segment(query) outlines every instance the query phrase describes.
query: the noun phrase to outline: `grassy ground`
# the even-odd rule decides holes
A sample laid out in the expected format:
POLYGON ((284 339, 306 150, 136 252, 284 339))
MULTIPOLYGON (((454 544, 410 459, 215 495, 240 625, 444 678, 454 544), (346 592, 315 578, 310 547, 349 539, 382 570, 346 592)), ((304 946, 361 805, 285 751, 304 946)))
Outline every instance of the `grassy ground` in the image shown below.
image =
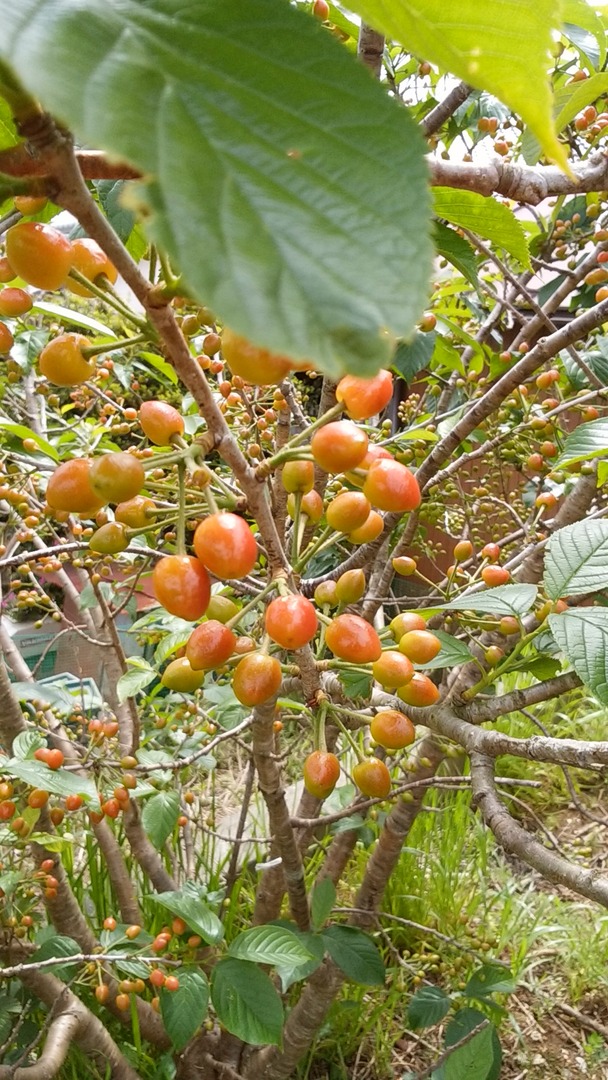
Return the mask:
MULTIPOLYGON (((359 988, 348 987, 300 1073, 301 1080, 387 1080, 421 1072, 440 1056, 445 1023, 417 1032, 408 1031, 407 1005, 417 986, 438 985, 453 996, 454 1004, 472 1004, 461 999, 466 980, 484 961, 504 963, 514 972, 515 992, 495 998, 506 1009, 499 1028, 504 1057, 499 1075, 509 1080, 573 1080, 578 1077, 608 1078, 608 912, 544 881, 523 864, 503 855, 470 807, 470 793, 465 789, 454 793, 434 792, 415 824, 397 872, 385 897, 376 937, 384 948, 388 969, 387 992, 382 1001, 359 988)), ((606 864, 604 777, 572 770, 567 778, 559 769, 503 758, 497 772, 518 784, 502 787, 503 797, 519 820, 549 846, 555 844, 562 854, 602 873, 606 864)), ((574 694, 563 709, 547 706, 535 715, 552 735, 590 739, 605 738, 608 714, 582 694, 574 694)), ((360 849, 339 899, 346 909, 352 903, 365 851, 360 849)), ((530 718, 518 714, 503 721, 503 729, 523 738, 539 730, 530 718)))

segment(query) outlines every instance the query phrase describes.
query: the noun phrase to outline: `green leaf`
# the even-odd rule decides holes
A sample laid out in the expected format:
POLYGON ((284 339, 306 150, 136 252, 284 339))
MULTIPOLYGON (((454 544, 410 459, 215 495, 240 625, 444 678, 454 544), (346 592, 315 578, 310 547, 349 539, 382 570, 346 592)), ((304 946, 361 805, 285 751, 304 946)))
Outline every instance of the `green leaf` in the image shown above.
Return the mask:
POLYGON ((608 704, 608 608, 593 607, 585 609, 570 610, 561 614, 550 615, 548 620, 550 629, 559 647, 570 662, 584 684, 589 687, 604 704, 608 704))
POLYGON ((218 962, 213 970, 211 986, 211 998, 219 1020, 232 1034, 252 1045, 280 1045, 284 1018, 283 1007, 279 996, 268 975, 252 963, 231 957, 226 957, 218 962))
POLYGON ((328 876, 320 880, 314 887, 311 898, 311 918, 314 929, 319 930, 323 927, 330 915, 336 900, 336 889, 332 881, 328 876))
POLYGON ((120 180, 102 180, 94 182, 93 186, 97 192, 100 204, 111 226, 123 242, 128 240, 136 224, 136 218, 132 209, 125 205, 125 190, 128 190, 128 182, 120 180))
POLYGON ((408 382, 412 382, 417 374, 429 365, 434 350, 436 335, 435 331, 427 332, 416 331, 412 340, 408 342, 399 342, 391 366, 408 382))
POLYGON ((344 670, 339 672, 339 678, 345 693, 352 700, 360 698, 367 700, 370 697, 372 685, 372 679, 363 672, 348 670, 344 670))
POLYGON ((577 426, 566 438, 562 452, 553 467, 555 470, 563 469, 576 462, 604 456, 608 453, 608 419, 603 417, 577 426))
POLYGON ((161 356, 155 353, 147 352, 143 352, 138 355, 146 362, 136 361, 133 366, 149 373, 150 367, 161 376, 172 384, 177 385, 179 381, 177 374, 171 365, 161 356))
POLYGON ((600 520, 583 520, 558 530, 551 537, 547 546, 545 557, 544 584, 547 595, 554 600, 578 593, 592 593, 608 586, 608 522, 600 520))
POLYGON ((366 985, 383 985, 385 980, 385 970, 381 955, 370 936, 358 928, 341 925, 334 925, 326 928, 321 935, 325 948, 335 963, 350 980, 366 985))
POLYGON ((161 1013, 165 1029, 176 1051, 182 1050, 200 1027, 206 1015, 209 999, 209 986, 205 975, 199 970, 181 968, 179 972, 179 988, 175 991, 160 990, 159 994, 161 1013))
POLYGON ((457 225, 470 230, 508 252, 526 268, 531 268, 529 251, 522 226, 511 210, 504 204, 473 192, 449 188, 435 187, 433 191, 433 207, 435 215, 457 225))
POLYGON ((46 746, 46 742, 38 732, 29 729, 17 735, 13 741, 12 746, 12 756, 21 760, 34 758, 34 752, 38 749, 46 746))
POLYGON ((0 431, 5 431, 10 435, 21 440, 26 439, 30 439, 34 440, 41 451, 48 457, 57 462, 59 461, 59 455, 55 447, 29 427, 6 420, 0 418, 0 431))
POLYGON ((596 11, 586 0, 562 0, 562 17, 565 28, 565 33, 569 36, 568 32, 572 26, 579 27, 589 32, 596 40, 599 52, 597 67, 602 67, 606 56, 606 32, 602 22, 596 11))
POLYGON ((489 1022, 479 1032, 463 1045, 454 1050, 444 1064, 442 1076, 444 1080, 487 1080, 494 1064, 494 1028, 489 1022))
POLYGON ((74 708, 74 700, 66 691, 59 687, 29 681, 27 682, 17 682, 10 685, 19 701, 40 701, 48 704, 64 712, 71 713, 74 708))
POLYGON ((9 774, 23 781, 30 786, 61 796, 66 796, 72 794, 78 794, 95 805, 99 802, 97 790, 93 781, 89 777, 64 769, 52 770, 46 763, 31 759, 19 760, 13 758, 4 760, 0 763, 0 772, 9 774))
POLYGON ((541 141, 546 154, 562 165, 566 159, 564 149, 558 142, 552 123, 550 87, 547 76, 549 54, 552 43, 552 31, 560 27, 560 4, 554 0, 537 0, 533 5, 515 0, 498 0, 484 4, 476 0, 413 0, 405 4, 400 0, 351 0, 349 6, 373 26, 401 43, 417 56, 433 63, 476 87, 496 95, 526 122, 541 141))
POLYGON ((311 959, 296 964, 284 963, 276 963, 275 968, 276 972, 281 981, 282 992, 285 993, 290 986, 297 982, 309 977, 321 964, 325 954, 325 950, 322 940, 319 935, 314 933, 297 931, 297 936, 311 955, 311 959))
POLYGON ((217 944, 222 941, 224 934, 224 929, 220 920, 206 903, 197 887, 190 884, 181 890, 149 895, 148 899, 185 920, 189 928, 194 931, 210 944, 217 944))
MULTIPOLYGON (((29 963, 38 963, 45 960, 73 956, 81 953, 81 948, 75 940, 67 936, 54 934, 52 938, 44 942, 29 958, 29 963)), ((50 969, 53 974, 60 978, 69 977, 74 974, 75 964, 58 964, 50 969)))
POLYGON ((441 988, 432 986, 423 986, 416 991, 409 1004, 407 1012, 407 1023, 410 1028, 415 1029, 430 1027, 440 1022, 447 1014, 450 1008, 451 999, 441 988))
POLYGON ((5 150, 15 145, 19 142, 19 138, 10 106, 4 98, 0 98, 0 150, 5 150))
POLYGON ((537 586, 530 584, 514 584, 487 589, 473 593, 465 594, 442 606, 440 610, 467 610, 498 615, 509 615, 520 616, 527 613, 532 607, 536 599, 538 592, 537 586))
POLYGON ((142 813, 142 823, 146 833, 154 846, 158 849, 162 847, 175 828, 180 811, 179 795, 177 791, 162 791, 146 801, 142 813))
POLYGON ((297 966, 313 959, 313 955, 295 932, 287 927, 267 924, 253 927, 239 934, 231 944, 228 951, 230 955, 242 960, 269 965, 286 965, 297 966))
MULTIPOLYGON (((369 375, 388 360, 387 328, 396 338, 409 336, 424 305, 431 268, 429 201, 424 141, 410 116, 311 15, 282 0, 200 0, 196 5, 165 0, 126 4, 95 0, 55 0, 49 7, 36 0, 22 0, 4 11, 0 49, 4 59, 53 113, 72 127, 82 142, 100 147, 130 162, 145 175, 136 195, 150 210, 149 232, 174 258, 192 292, 224 321, 256 343, 298 358, 311 357, 320 368, 337 376, 345 370, 369 375)), ((534 84, 528 86, 527 101, 534 101, 534 84)))
POLYGON ((530 674, 539 681, 545 681, 556 676, 561 669, 561 662, 551 657, 542 655, 529 660, 525 658, 519 663, 515 664, 510 670, 524 671, 530 674))
POLYGON ((123 674, 119 679, 116 686, 118 699, 121 704, 128 699, 134 697, 143 690, 158 676, 158 672, 150 666, 142 669, 141 667, 132 668, 123 674))
POLYGON ((415 665, 421 670, 449 667, 454 667, 472 660, 473 656, 469 649, 464 642, 445 632, 440 630, 433 630, 434 635, 441 641, 441 650, 433 660, 425 664, 415 665))
MULTIPOLYGON (((554 106, 555 128, 559 134, 574 118, 581 110, 594 101, 608 90, 608 73, 599 73, 579 82, 567 84, 559 89, 556 94, 554 106)), ((522 152, 526 162, 531 165, 536 164, 541 155, 541 147, 539 142, 530 131, 526 131, 522 139, 522 152)))
POLYGON ((454 230, 449 228, 440 222, 435 222, 434 229, 434 241, 437 255, 446 259, 466 278, 478 289, 479 283, 477 269, 477 262, 475 252, 468 240, 461 236, 454 230))
MULTIPOLYGON (((444 1040, 446 1049, 453 1046, 489 1018, 479 1010, 474 1008, 464 1007, 456 1011, 448 1023, 446 1028, 444 1040)), ((501 1074, 502 1052, 497 1032, 492 1024, 492 1038, 493 1060, 492 1067, 486 1075, 485 1080, 498 1080, 501 1074)), ((448 1062, 433 1073, 432 1080, 446 1080, 446 1067, 449 1067, 449 1057, 448 1062)))
POLYGON ((51 315, 62 322, 90 330, 107 338, 117 338, 116 333, 107 325, 87 315, 51 302, 35 300, 31 310, 51 315))
POLYGON ((463 991, 464 995, 482 1000, 493 993, 512 993, 516 988, 517 984, 509 969, 497 964, 484 964, 474 972, 468 981, 463 991))

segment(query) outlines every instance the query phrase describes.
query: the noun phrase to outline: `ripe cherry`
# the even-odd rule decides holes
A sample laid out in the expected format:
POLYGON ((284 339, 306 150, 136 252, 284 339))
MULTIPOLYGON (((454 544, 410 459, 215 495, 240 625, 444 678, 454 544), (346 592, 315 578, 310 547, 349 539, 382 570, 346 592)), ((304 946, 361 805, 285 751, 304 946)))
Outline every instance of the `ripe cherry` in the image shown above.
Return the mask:
POLYGON ((52 383, 59 386, 75 386, 91 378, 95 372, 95 362, 86 358, 82 353, 82 349, 91 346, 88 338, 80 334, 72 333, 65 333, 51 340, 41 352, 38 361, 38 366, 41 373, 52 383))
POLYGON ((14 343, 14 337, 6 324, 0 321, 0 354, 4 355, 10 351, 14 343))
POLYGON ((121 1011, 126 1011, 130 1009, 130 1001, 131 1003, 130 995, 125 993, 121 993, 116 996, 115 1001, 115 1007, 121 1011))
POLYGON ((394 460, 380 459, 371 464, 363 488, 364 493, 374 507, 384 511, 404 513, 416 509, 420 503, 421 495, 418 483, 415 477, 407 467, 394 460))
POLYGON ((399 639, 399 650, 414 663, 419 664, 429 663, 436 657, 441 648, 441 642, 436 636, 427 630, 414 629, 407 632, 399 639))
POLYGON ((179 980, 177 976, 173 975, 170 975, 166 977, 164 985, 164 989, 170 992, 176 992, 179 988, 179 980))
POLYGON ((318 625, 317 613, 311 601, 299 594, 292 594, 278 597, 270 602, 265 613, 265 628, 270 637, 284 649, 295 650, 302 648, 315 636, 318 625))
POLYGON ((379 658, 382 650, 380 640, 374 628, 360 616, 349 613, 345 613, 336 617, 329 625, 326 630, 326 642, 327 646, 333 654, 341 659, 356 663, 362 663, 373 662, 379 658))
POLYGON ((349 416, 354 420, 365 420, 381 412, 391 399, 393 388, 393 377, 390 371, 383 369, 377 375, 369 379, 348 375, 341 379, 336 389, 336 397, 338 402, 342 402, 349 416))
POLYGON ((327 505, 326 512, 327 524, 338 532, 350 533, 359 528, 366 522, 372 509, 368 500, 362 492, 347 491, 340 494, 327 505))
POLYGON ((48 802, 49 794, 45 790, 35 789, 29 794, 27 802, 29 806, 33 808, 42 808, 48 802))
POLYGON ((165 446, 170 445, 174 437, 183 435, 185 428, 184 420, 179 411, 166 402, 153 400, 144 402, 141 406, 138 414, 139 422, 147 438, 156 445, 165 446))
POLYGON ((327 472, 334 473, 340 473, 357 467, 364 459, 368 446, 368 435, 349 420, 328 423, 315 432, 311 441, 311 451, 318 465, 327 472))
MULTIPOLYGON (((313 524, 317 523, 323 515, 323 501, 321 497, 314 489, 302 495, 300 507, 300 513, 306 515, 313 524)), ((292 520, 295 520, 296 505, 295 496, 293 493, 288 495, 287 506, 288 513, 292 520)))
POLYGON ((14 816, 16 809, 15 803, 10 800, 5 800, 0 803, 0 821, 7 821, 14 816))
POLYGON ((294 365, 288 357, 270 352, 269 350, 253 344, 243 337, 236 334, 228 328, 224 328, 221 340, 222 353, 233 374, 241 377, 246 382, 256 385, 269 385, 281 382, 293 370, 294 365))
POLYGON ((258 556, 257 543, 245 519, 230 512, 220 512, 205 518, 196 529, 193 542, 195 552, 201 562, 219 579, 244 577, 252 571, 258 556))
POLYGON ((385 798, 390 793, 391 785, 391 778, 387 766, 377 758, 373 758, 358 763, 352 770, 352 778, 362 794, 371 797, 385 798))
POLYGON ((308 792, 316 798, 324 799, 333 791, 340 776, 340 767, 338 758, 332 753, 315 749, 305 760, 303 770, 304 784, 308 792))
POLYGON ((210 580, 206 569, 198 559, 185 555, 172 555, 162 558, 154 567, 152 581, 155 597, 169 613, 190 621, 195 621, 205 613, 210 599, 210 580))
POLYGON ((81 795, 75 794, 66 796, 65 803, 66 810, 71 812, 79 810, 82 806, 84 801, 81 795))
POLYGON ((110 991, 109 987, 105 984, 98 984, 95 989, 95 997, 99 1003, 104 1004, 109 1000, 110 996, 110 991))
POLYGON ((414 630, 426 630, 426 622, 424 618, 415 612, 402 612, 394 617, 389 626, 392 635, 397 642, 408 632, 414 630))
POLYGON ((55 290, 65 284, 72 264, 73 253, 70 241, 52 226, 35 222, 21 221, 7 231, 6 238, 6 255, 16 274, 21 277, 29 284, 44 290, 55 290))
POLYGON ((440 697, 440 693, 437 687, 428 676, 421 672, 416 672, 410 682, 397 690, 397 696, 407 704, 416 707, 428 707, 436 703, 440 697))
POLYGON ((494 565, 490 565, 483 568, 481 572, 481 577, 485 584, 491 587, 495 587, 504 585, 510 580, 511 574, 506 568, 494 565))
MULTIPOLYGON (((195 628, 190 636, 186 645, 186 656, 191 666, 194 671, 205 671, 220 667, 227 661, 234 652, 237 639, 232 630, 216 619, 209 619, 195 628)), ((218 598, 212 597, 207 611, 209 615, 212 602, 218 598)))
POLYGON ((407 556, 398 556, 392 560, 392 565, 395 572, 401 576, 407 577, 412 575, 416 572, 417 566, 416 560, 407 556))
POLYGON ((90 473, 91 485, 96 495, 106 503, 119 503, 132 498, 139 493, 145 482, 145 473, 141 462, 130 453, 118 451, 102 455, 92 460, 90 473))
POLYGON ((46 763, 51 770, 57 770, 63 766, 65 760, 63 752, 59 749, 50 749, 47 754, 46 759, 46 763))
POLYGON ((277 694, 282 682, 282 673, 280 664, 276 658, 259 652, 245 654, 239 662, 234 671, 232 684, 235 695, 242 704, 248 707, 255 707, 277 694))
POLYGON ((149 978, 150 983, 156 988, 160 988, 164 986, 166 978, 165 974, 159 968, 155 968, 150 971, 149 978))
POLYGON ((46 496, 49 506, 56 510, 85 514, 92 516, 100 509, 103 503, 94 493, 90 481, 90 463, 88 459, 75 458, 58 466, 51 475, 47 485, 46 496))
POLYGON ((376 742, 388 749, 401 749, 413 743, 415 738, 415 728, 410 719, 399 711, 391 709, 379 711, 373 718, 370 725, 370 733, 376 742))
POLYGON ((189 693, 195 691, 203 684, 205 675, 204 671, 197 671, 193 669, 189 661, 186 657, 181 657, 169 663, 162 676, 161 681, 164 686, 173 691, 184 693, 189 693))
POLYGON ((501 554, 499 545, 495 543, 488 543, 481 549, 481 557, 491 562, 497 562, 501 554))
MULTIPOLYGON (((117 280, 117 270, 103 250, 95 240, 81 237, 72 242, 72 267, 94 283, 102 274, 111 284, 117 280)), ((66 283, 69 291, 80 296, 89 297, 94 295, 88 288, 69 276, 66 283)))
POLYGON ((18 317, 29 311, 32 307, 32 298, 28 292, 20 288, 5 288, 0 293, 0 315, 7 317, 18 317))
POLYGON ((396 650, 387 650, 382 653, 378 660, 373 663, 372 672, 374 679, 387 689, 396 689, 408 683, 414 675, 414 668, 411 661, 402 653, 396 650))
POLYGON ((377 538, 382 532, 384 528, 384 521, 381 515, 372 509, 365 522, 359 527, 348 534, 348 540, 352 543, 358 545, 371 542, 377 538))

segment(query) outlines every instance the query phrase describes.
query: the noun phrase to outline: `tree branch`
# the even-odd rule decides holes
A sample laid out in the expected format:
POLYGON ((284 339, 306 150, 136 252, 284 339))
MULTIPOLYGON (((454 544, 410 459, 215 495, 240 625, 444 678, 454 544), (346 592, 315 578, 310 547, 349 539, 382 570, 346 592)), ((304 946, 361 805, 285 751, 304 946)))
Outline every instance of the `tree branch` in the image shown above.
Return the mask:
POLYGON ((494 783, 494 761, 486 755, 474 752, 470 755, 474 805, 479 807, 484 821, 494 834, 501 847, 538 871, 542 876, 555 883, 566 887, 608 908, 608 878, 602 878, 596 872, 576 866, 542 845, 509 814, 498 797, 494 783))

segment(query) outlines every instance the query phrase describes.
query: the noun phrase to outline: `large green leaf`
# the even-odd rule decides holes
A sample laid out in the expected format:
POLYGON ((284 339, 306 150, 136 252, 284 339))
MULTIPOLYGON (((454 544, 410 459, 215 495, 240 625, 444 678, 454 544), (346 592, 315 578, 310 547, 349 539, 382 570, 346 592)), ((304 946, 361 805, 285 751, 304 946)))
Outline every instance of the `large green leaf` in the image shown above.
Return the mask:
POLYGON ((311 897, 311 920, 315 930, 320 930, 323 926, 329 917, 336 901, 336 889, 334 884, 330 877, 324 877, 314 886, 311 897))
POLYGON ((311 357, 319 367, 336 374, 346 369, 371 373, 388 359, 390 343, 385 331, 407 338, 424 305, 431 268, 430 222, 423 140, 411 118, 328 32, 306 13, 281 0, 84 0, 23 1, 4 6, 0 54, 30 89, 85 142, 121 156, 146 174, 137 192, 150 211, 149 233, 169 250, 194 294, 232 327, 255 342, 299 358, 311 357))
POLYGON ((229 954, 240 959, 268 965, 298 965, 306 963, 315 957, 306 947, 295 931, 284 926, 268 925, 261 925, 242 932, 230 945, 229 954))
POLYGON ((98 792, 92 779, 77 772, 73 772, 63 768, 56 770, 50 769, 46 763, 30 759, 21 760, 13 759, 4 759, 0 767, 0 772, 8 774, 21 780, 32 787, 37 788, 63 797, 73 794, 78 794, 93 804, 94 809, 99 803, 98 792))
POLYGON ((218 962, 213 971, 211 987, 211 998, 220 1022, 233 1034, 244 1041, 254 1045, 280 1045, 284 1016, 281 1000, 268 975, 253 963, 227 956, 218 962))
POLYGON ((600 607, 586 608, 548 616, 550 629, 558 645, 572 665, 584 684, 588 686, 604 704, 608 704, 608 608, 600 607))
POLYGON ((150 895, 149 900, 158 904, 175 915, 182 917, 190 929, 197 932, 208 944, 218 944, 224 936, 224 930, 221 922, 205 901, 201 890, 192 884, 188 884, 181 890, 173 891, 150 895))
POLYGON ((423 986, 416 991, 409 1004, 407 1014, 407 1021, 409 1026, 414 1029, 430 1027, 440 1022, 448 1014, 450 1007, 450 998, 441 988, 432 986, 423 986))
POLYGON ((463 595, 442 606, 441 610, 467 610, 498 615, 510 615, 519 616, 528 612, 534 604, 538 591, 537 586, 530 584, 514 584, 501 586, 463 595))
POLYGON ((562 164, 567 159, 564 150, 558 141, 552 123, 550 88, 547 75, 549 50, 552 44, 552 31, 560 27, 560 0, 537 0, 533 3, 519 0, 421 0, 351 0, 349 6, 373 26, 401 42, 419 57, 432 62, 478 88, 489 91, 510 106, 536 134, 548 156, 562 164))
POLYGON ((577 593, 590 593, 608 586, 608 522, 600 520, 583 520, 558 530, 549 540, 545 557, 544 584, 548 596, 554 600, 577 593))
POLYGON ((429 365, 435 347, 436 331, 426 332, 417 331, 409 343, 403 341, 399 343, 392 361, 392 367, 408 382, 412 382, 417 374, 429 365))
POLYGON ((179 988, 175 991, 161 990, 159 994, 161 1013, 166 1031, 176 1051, 183 1049, 201 1025, 206 1015, 209 998, 209 987, 206 977, 201 971, 181 968, 179 972, 179 988))
POLYGON ((321 937, 325 946, 333 961, 350 980, 367 985, 383 985, 385 978, 385 970, 381 955, 371 937, 358 928, 341 925, 332 925, 322 931, 321 937))
MULTIPOLYGON (((465 1007, 457 1010, 447 1024, 445 1031, 444 1041, 446 1049, 454 1046, 488 1019, 479 1009, 465 1007)), ((496 1028, 491 1024, 493 1060, 489 1070, 484 1072, 484 1080, 498 1080, 501 1075, 502 1051, 496 1028)), ((454 1070, 458 1068, 458 1059, 454 1053, 454 1063, 450 1065, 450 1058, 437 1070, 433 1073, 432 1080, 449 1080, 450 1076, 454 1077, 454 1070)), ((485 1071, 484 1057, 487 1064, 487 1057, 484 1053, 481 1058, 480 1064, 485 1071)), ((481 1080, 472 1073, 467 1077, 466 1073, 467 1080, 481 1080)))
POLYGON ((434 240, 437 255, 446 259, 465 277, 477 288, 479 287, 476 253, 468 241, 453 229, 451 229, 440 222, 435 222, 434 231, 434 240))
POLYGON ((172 832, 176 825, 180 810, 179 795, 177 791, 161 791, 145 802, 142 814, 142 824, 153 845, 158 849, 162 848, 165 842, 172 832))
POLYGON ((492 1024, 488 1023, 482 1029, 467 1042, 455 1048, 443 1065, 441 1074, 441 1080, 488 1080, 493 1068, 495 1053, 494 1043, 495 1031, 492 1024))
POLYGON ((554 466, 555 469, 562 469, 577 462, 603 456, 608 454, 608 419, 602 418, 578 425, 566 438, 562 452, 554 466))
POLYGON ((433 189, 433 208, 436 216, 475 233, 507 251, 525 267, 530 268, 530 256, 523 228, 511 210, 504 204, 476 193, 457 189, 437 187, 433 189))

